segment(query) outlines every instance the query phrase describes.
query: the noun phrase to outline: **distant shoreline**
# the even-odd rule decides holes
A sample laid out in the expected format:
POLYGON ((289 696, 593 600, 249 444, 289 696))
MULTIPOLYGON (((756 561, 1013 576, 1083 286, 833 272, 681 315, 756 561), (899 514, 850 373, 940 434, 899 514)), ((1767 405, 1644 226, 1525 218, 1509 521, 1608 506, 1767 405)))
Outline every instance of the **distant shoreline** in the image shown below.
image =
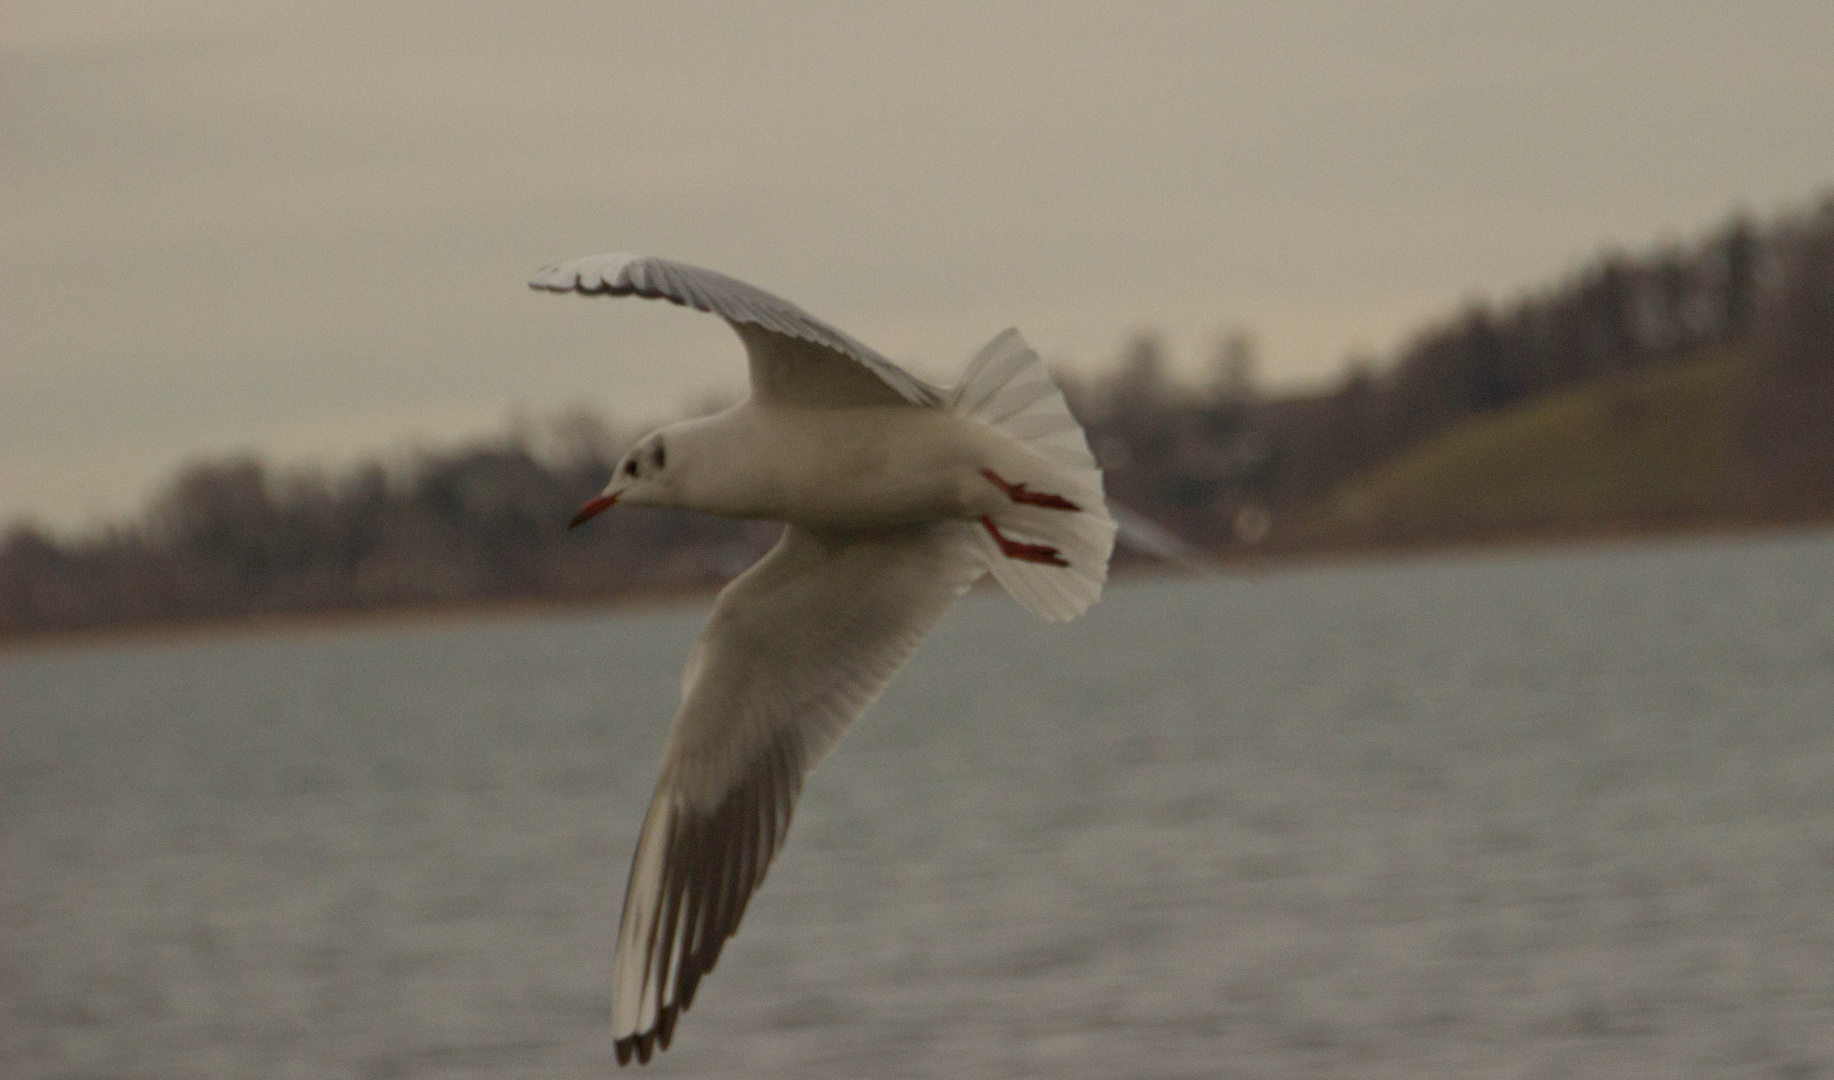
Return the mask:
POLYGON ((0 638, 0 652, 19 652, 216 639, 237 636, 275 637, 292 635, 335 634, 394 625, 418 626, 545 617, 568 612, 642 610, 684 606, 698 600, 711 601, 717 587, 650 593, 632 593, 605 597, 483 599, 356 609, 269 613, 103 626, 31 633, 0 638))
MULTIPOLYGON (((575 613, 656 610, 711 602, 719 587, 584 598, 526 598, 474 600, 368 609, 278 613, 94 627, 0 637, 0 653, 16 654, 217 640, 226 638, 337 635, 377 628, 523 620, 575 613)), ((1773 538, 1834 534, 1834 521, 1706 522, 1656 529, 1622 526, 1552 530, 1546 533, 1385 543, 1350 543, 1269 550, 1259 555, 1219 555, 1217 565, 1224 576, 1252 577, 1333 565, 1415 561, 1434 557, 1586 550, 1715 538, 1773 538)), ((1119 583, 1179 576, 1184 571, 1150 560, 1126 560, 1116 565, 1114 580, 1119 583)))

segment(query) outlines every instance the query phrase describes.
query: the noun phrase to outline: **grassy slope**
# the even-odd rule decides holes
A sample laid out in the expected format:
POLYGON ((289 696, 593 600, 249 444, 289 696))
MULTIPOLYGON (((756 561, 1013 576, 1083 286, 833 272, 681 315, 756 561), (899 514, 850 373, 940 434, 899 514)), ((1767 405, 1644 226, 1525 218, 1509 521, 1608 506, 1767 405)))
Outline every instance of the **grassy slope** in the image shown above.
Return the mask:
POLYGON ((1711 516, 1722 491, 1728 407, 1745 381, 1746 366, 1736 358, 1720 355, 1602 385, 1593 385, 1548 395, 1461 426, 1428 441, 1341 488, 1309 516, 1304 531, 1319 539, 1356 536, 1406 538, 1575 527, 1590 528, 1711 516))

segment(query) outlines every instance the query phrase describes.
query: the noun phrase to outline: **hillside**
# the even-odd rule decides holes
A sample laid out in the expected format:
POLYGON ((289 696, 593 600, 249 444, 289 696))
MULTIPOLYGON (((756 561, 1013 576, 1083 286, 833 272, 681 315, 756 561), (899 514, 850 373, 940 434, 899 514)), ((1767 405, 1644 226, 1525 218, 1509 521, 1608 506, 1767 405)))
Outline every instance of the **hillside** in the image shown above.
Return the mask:
POLYGON ((1674 523, 1714 518, 1725 504, 1730 434, 1739 396, 1749 386, 1751 367, 1742 357, 1718 353, 1670 367, 1647 370, 1552 393, 1466 422, 1429 439, 1342 486, 1302 515, 1292 540, 1416 540, 1674 523))

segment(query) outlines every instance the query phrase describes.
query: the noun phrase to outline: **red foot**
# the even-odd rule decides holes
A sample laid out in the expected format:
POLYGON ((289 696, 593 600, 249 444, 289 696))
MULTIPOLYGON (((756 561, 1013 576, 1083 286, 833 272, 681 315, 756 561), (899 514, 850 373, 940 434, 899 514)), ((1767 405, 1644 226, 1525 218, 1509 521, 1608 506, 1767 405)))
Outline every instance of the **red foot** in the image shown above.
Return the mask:
POLYGON ((1025 483, 1011 484, 990 469, 982 469, 982 475, 1001 490, 1015 503, 1028 504, 1053 509, 1071 511, 1080 511, 1080 506, 1056 494, 1029 492, 1025 483))
POLYGON ((1054 547, 1011 540, 1003 535, 990 517, 983 516, 980 521, 1000 547, 1003 554, 1009 558, 1066 568, 1070 565, 1054 547))

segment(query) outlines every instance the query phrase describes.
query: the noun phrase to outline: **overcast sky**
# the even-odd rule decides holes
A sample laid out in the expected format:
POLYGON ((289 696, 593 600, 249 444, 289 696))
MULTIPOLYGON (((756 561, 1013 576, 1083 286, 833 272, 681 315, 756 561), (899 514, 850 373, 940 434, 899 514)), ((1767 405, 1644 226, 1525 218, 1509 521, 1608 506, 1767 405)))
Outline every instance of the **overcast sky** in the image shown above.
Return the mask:
POLYGON ((1255 329, 1270 382, 1325 379, 1351 351, 1384 352, 1401 332, 1473 295, 1504 296, 1573 268, 1599 249, 1693 235, 1738 207, 1764 213, 1805 202, 1834 177, 1834 4, 1625 2, 1266 4, 760 4, 120 2, 9 0, 2 18, 5 216, 0 219, 0 520, 25 515, 69 529, 125 516, 183 460, 253 447, 281 461, 338 461, 415 441, 439 444, 501 428, 506 415, 585 404, 628 419, 659 416, 743 380, 738 343, 718 320, 657 304, 552 297, 524 288, 533 269, 604 249, 664 254, 722 270, 775 291, 934 378, 948 380, 988 337, 1016 324, 1048 358, 1088 366, 1110 358, 1135 327, 1162 327, 1180 361, 1195 368, 1228 323, 1255 329))

